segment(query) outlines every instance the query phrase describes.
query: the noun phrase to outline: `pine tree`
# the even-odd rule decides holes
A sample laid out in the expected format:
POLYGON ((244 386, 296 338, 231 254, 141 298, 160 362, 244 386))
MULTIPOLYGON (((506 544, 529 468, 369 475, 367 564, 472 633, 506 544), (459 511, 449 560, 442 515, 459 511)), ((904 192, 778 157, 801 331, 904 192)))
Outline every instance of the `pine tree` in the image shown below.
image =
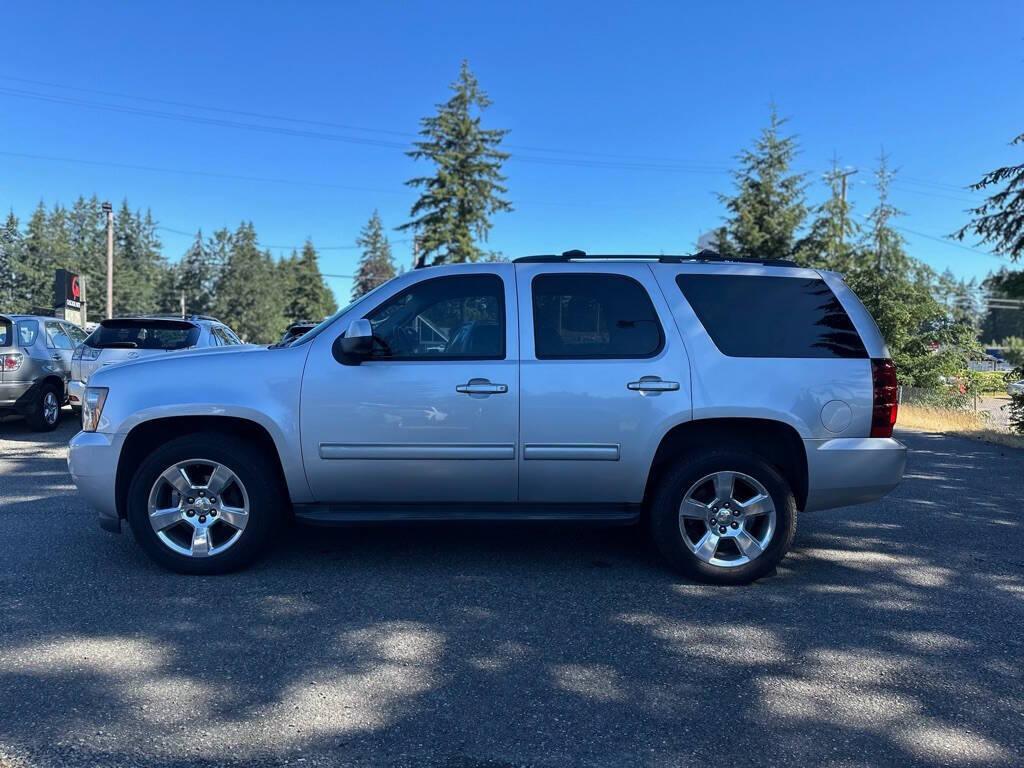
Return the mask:
POLYGON ((894 227, 893 220, 905 214, 889 202, 889 186, 897 171, 889 169, 889 157, 883 152, 879 158, 879 165, 874 174, 876 180, 875 189, 879 199, 867 218, 867 225, 862 238, 861 247, 865 253, 869 254, 875 270, 881 273, 890 272, 909 273, 911 264, 905 250, 905 239, 894 227))
POLYGON ((105 316, 106 242, 106 225, 100 201, 94 196, 87 200, 80 195, 70 209, 68 215, 68 236, 71 249, 69 268, 76 272, 84 282, 87 310, 91 319, 97 320, 105 316))
POLYGON ((357 299, 379 285, 393 278, 396 274, 395 265, 389 241, 383 231, 383 227, 379 212, 375 209, 370 219, 361 231, 356 243, 362 250, 352 289, 352 301, 357 299))
POLYGON ((725 229, 726 237, 720 239, 718 244, 721 254, 735 258, 766 259, 788 259, 794 256, 797 232, 803 224, 807 212, 804 200, 804 174, 789 172, 798 149, 795 137, 779 135, 787 119, 780 118, 774 103, 771 107, 769 124, 751 149, 745 150, 739 155, 740 169, 733 172, 736 190, 735 196, 720 195, 720 199, 730 213, 725 229))
MULTIPOLYGON (((981 244, 990 244, 996 252, 1004 255, 1015 261, 1024 255, 1024 164, 1002 167, 985 174, 977 183, 970 185, 971 190, 980 191, 1003 183, 1003 188, 989 196, 982 205, 970 210, 975 218, 953 235, 962 241, 969 232, 978 236, 981 244)), ((1024 144, 1024 133, 1014 138, 1011 145, 1024 144)))
POLYGON ((210 315, 214 312, 216 304, 216 289, 224 266, 214 240, 204 240, 202 230, 198 230, 193 242, 183 256, 178 266, 177 290, 185 294, 186 312, 190 314, 210 315))
POLYGON ((22 242, 21 257, 16 269, 15 292, 15 302, 24 312, 43 312, 49 314, 52 310, 54 276, 56 267, 51 256, 47 210, 42 200, 28 221, 22 242))
POLYGON ((15 303, 15 288, 16 272, 21 256, 21 236, 18 219, 11 210, 3 226, 0 230, 0 306, 11 312, 20 312, 22 308, 15 303))
POLYGON ((814 210, 815 216, 807 236, 801 240, 796 249, 796 261, 807 266, 846 272, 852 267, 856 249, 854 242, 860 231, 860 227, 852 218, 852 204, 843 198, 843 172, 838 166, 838 161, 834 158, 831 170, 824 176, 831 192, 829 198, 814 210))
POLYGON ((422 188, 423 192, 410 211, 412 220, 400 226, 399 230, 411 229, 418 233, 423 260, 431 258, 433 263, 476 261, 483 253, 476 240, 486 241, 491 227, 490 217, 495 213, 512 210, 512 205, 501 197, 507 193, 501 172, 502 164, 510 156, 497 148, 508 131, 482 128, 480 113, 492 104, 463 60, 458 80, 451 84, 452 96, 447 102, 437 105, 437 114, 423 119, 420 134, 423 138, 407 155, 415 159, 427 159, 437 167, 434 175, 410 179, 406 185, 422 188))
POLYGON ((251 222, 243 222, 230 238, 225 266, 217 286, 216 313, 219 319, 229 325, 245 342, 258 343, 276 341, 284 331, 286 323, 282 313, 283 298, 278 280, 277 266, 269 252, 259 250, 256 234, 251 222))
POLYGON ((293 254, 288 263, 291 276, 287 286, 285 316, 288 321, 307 320, 318 322, 336 311, 337 306, 330 288, 326 285, 319 268, 317 254, 311 241, 307 240, 304 244, 300 255, 293 254))

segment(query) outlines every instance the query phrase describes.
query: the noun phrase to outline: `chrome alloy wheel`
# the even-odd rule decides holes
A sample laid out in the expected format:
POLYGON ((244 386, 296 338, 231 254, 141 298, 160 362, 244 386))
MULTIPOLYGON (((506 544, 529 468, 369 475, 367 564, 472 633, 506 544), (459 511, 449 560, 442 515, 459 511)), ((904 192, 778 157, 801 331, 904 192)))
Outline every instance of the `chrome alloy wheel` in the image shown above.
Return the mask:
POLYGON ((679 530, 687 547, 701 560, 712 565, 729 568, 745 565, 759 557, 768 546, 776 531, 776 509, 770 494, 758 480, 741 472, 721 471, 703 477, 691 486, 684 496, 679 509, 679 530))
POLYGON ((236 474, 220 463, 204 459, 190 459, 178 462, 162 472, 153 485, 148 498, 148 515, 151 526, 162 543, 176 553, 190 557, 207 557, 219 554, 234 544, 240 537, 248 522, 250 506, 246 489, 236 474))
POLYGON ((56 395, 53 391, 47 390, 44 396, 42 404, 43 410, 43 416, 46 424, 51 425, 56 424, 59 415, 60 405, 56 395))

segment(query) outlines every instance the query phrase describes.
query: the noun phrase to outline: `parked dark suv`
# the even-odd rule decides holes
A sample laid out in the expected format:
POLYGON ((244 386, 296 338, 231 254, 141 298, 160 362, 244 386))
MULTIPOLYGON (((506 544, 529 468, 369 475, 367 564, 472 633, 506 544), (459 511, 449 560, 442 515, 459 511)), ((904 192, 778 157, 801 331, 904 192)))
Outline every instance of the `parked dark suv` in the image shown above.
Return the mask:
POLYGON ((79 327, 69 322, 51 317, 9 314, 0 316, 0 416, 16 413, 24 415, 32 428, 39 431, 51 431, 58 425, 60 408, 67 402, 67 386, 74 348, 84 340, 87 334, 79 327))

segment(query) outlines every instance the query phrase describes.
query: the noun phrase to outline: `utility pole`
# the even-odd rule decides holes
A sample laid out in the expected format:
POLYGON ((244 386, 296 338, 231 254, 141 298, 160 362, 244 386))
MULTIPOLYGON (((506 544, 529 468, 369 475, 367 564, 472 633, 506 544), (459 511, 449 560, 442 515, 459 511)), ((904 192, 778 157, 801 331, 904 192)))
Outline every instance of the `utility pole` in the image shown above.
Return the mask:
POLYGON ((80 299, 81 307, 80 311, 81 319, 81 324, 84 329, 88 322, 88 309, 86 289, 87 276, 83 274, 79 277, 80 291, 80 299))
MULTIPOLYGON (((421 261, 419 256, 420 238, 418 235, 413 237, 413 255, 414 269, 418 269, 426 266, 421 261)), ((424 262, 426 253, 424 255, 424 262)))
POLYGON ((186 291, 182 290, 180 296, 180 306, 181 316, 184 320, 186 315, 185 311, 186 309, 185 296, 185 292, 186 291))
POLYGON ((113 210, 110 202, 103 202, 102 209, 106 215, 107 221, 107 272, 106 295, 106 316, 109 320, 112 316, 113 302, 113 210))

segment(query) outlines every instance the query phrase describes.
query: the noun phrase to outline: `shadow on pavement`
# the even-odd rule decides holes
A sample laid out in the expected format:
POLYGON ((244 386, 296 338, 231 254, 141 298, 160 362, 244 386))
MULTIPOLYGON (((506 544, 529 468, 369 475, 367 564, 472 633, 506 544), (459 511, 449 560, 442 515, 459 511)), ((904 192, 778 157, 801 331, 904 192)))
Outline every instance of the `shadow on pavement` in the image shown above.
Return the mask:
MULTIPOLYGON (((269 558, 246 572, 224 577, 188 578, 162 572, 146 561, 129 536, 104 535, 70 489, 59 444, 26 456, 0 457, 0 545, 6 557, 0 575, 0 701, 13 704, 0 720, 0 763, 176 766, 210 764, 299 764, 489 766, 1021 764, 1024 739, 1021 627, 1024 623, 1024 541, 1018 503, 1024 453, 941 436, 907 433, 901 436, 913 449, 904 485, 882 503, 803 516, 793 550, 776 576, 745 588, 722 589, 681 582, 661 566, 642 529, 475 525, 292 531, 269 558)), ((3 424, 0 440, 19 441, 3 424)))

